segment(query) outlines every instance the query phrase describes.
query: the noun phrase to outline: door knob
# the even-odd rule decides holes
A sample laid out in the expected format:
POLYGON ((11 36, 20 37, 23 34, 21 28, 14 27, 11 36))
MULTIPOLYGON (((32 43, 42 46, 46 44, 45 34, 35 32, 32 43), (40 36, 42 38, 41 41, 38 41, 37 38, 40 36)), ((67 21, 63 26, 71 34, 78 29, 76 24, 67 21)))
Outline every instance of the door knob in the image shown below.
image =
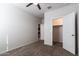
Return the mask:
POLYGON ((75 36, 73 33, 72 36, 75 36))

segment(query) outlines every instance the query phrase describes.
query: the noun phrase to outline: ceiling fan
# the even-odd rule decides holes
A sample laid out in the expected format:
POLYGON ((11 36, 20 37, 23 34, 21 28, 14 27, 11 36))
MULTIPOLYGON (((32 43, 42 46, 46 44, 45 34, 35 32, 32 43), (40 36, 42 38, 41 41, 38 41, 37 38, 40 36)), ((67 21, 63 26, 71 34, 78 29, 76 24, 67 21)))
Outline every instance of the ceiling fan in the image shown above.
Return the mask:
POLYGON ((27 5, 25 6, 28 7, 34 4, 35 5, 37 6, 40 11, 41 9, 40 4, 38 3, 30 3, 27 5))

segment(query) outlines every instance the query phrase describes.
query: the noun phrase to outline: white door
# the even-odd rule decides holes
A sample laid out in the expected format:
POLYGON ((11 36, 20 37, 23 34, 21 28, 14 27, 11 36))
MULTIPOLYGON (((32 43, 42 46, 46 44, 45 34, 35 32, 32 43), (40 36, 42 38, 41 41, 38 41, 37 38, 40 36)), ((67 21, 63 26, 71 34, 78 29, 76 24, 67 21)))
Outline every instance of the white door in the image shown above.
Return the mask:
POLYGON ((74 54, 75 54, 75 13, 71 13, 69 14, 64 17, 63 28, 63 48, 68 51, 74 54))

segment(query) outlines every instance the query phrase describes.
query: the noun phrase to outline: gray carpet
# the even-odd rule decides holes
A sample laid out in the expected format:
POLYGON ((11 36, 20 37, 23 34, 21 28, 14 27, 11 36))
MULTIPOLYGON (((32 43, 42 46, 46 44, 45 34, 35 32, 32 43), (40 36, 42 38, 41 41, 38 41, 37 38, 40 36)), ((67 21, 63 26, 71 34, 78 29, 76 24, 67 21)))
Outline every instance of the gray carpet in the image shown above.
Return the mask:
POLYGON ((40 41, 33 43, 29 45, 24 46, 13 50, 2 54, 0 56, 75 56, 73 54, 67 51, 62 48, 62 44, 60 43, 54 43, 54 46, 50 47, 52 46, 47 46, 43 45, 43 41, 40 41))

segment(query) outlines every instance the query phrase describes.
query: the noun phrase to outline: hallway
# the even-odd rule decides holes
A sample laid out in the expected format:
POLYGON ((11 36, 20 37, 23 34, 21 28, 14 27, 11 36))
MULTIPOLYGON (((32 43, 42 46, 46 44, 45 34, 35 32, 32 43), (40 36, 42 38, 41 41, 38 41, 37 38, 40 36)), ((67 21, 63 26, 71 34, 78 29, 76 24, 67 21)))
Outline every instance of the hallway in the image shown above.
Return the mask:
POLYGON ((1 54, 0 56, 73 56, 73 54, 71 54, 71 53, 67 51, 62 48, 60 43, 56 43, 55 42, 54 47, 47 46, 43 45, 43 41, 39 41, 34 43, 33 43, 29 45, 18 48, 13 50, 6 53, 1 54))

